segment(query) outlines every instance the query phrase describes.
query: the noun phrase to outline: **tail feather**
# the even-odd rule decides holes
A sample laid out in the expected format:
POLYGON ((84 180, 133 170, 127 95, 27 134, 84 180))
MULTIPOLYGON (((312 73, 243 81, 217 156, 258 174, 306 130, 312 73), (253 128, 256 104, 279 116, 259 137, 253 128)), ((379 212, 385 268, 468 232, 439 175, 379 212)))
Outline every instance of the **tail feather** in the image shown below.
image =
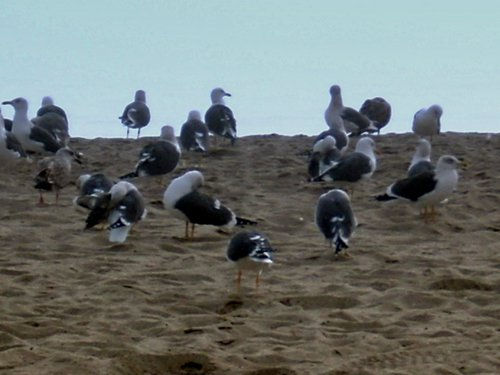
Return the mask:
POLYGON ((375 199, 378 201, 388 201, 393 200, 398 198, 390 196, 386 193, 381 195, 375 196, 375 199))
POLYGON ((333 236, 331 242, 333 248, 333 243, 335 243, 335 254, 336 254, 343 250, 348 248, 348 240, 343 238, 341 232, 341 221, 337 221, 334 226, 332 232, 333 232, 333 236))
POLYGON ((254 225, 255 225, 259 224, 255 221, 249 219, 238 217, 236 217, 236 226, 254 225))
POLYGON ((138 177, 137 171, 136 173, 135 171, 124 175, 120 177, 118 178, 122 180, 125 179, 134 178, 138 177))

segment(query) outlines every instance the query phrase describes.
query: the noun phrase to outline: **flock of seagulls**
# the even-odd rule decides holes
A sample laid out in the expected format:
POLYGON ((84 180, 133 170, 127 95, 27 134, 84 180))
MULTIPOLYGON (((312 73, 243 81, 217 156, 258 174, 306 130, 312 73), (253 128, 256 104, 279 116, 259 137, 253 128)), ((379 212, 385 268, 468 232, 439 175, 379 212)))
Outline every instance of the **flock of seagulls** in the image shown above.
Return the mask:
MULTIPOLYGON (((74 206, 86 211, 85 230, 101 225, 109 230, 109 241, 115 243, 125 242, 131 228, 147 216, 145 199, 131 180, 137 177, 164 175, 174 171, 180 161, 182 152, 205 152, 209 150, 209 134, 228 139, 233 146, 237 139, 236 121, 230 108, 226 106, 224 98, 232 96, 221 87, 210 91, 211 105, 206 112, 203 121, 201 113, 196 110, 190 111, 180 131, 179 141, 172 126, 164 126, 158 139, 144 146, 132 171, 121 176, 116 181, 101 173, 80 175, 76 183, 80 193, 73 200, 74 206)), ((330 101, 323 116, 328 128, 317 136, 312 147, 307 169, 310 183, 322 181, 347 184, 351 189, 351 197, 346 191, 335 188, 321 195, 316 205, 315 223, 337 257, 349 247, 349 241, 357 226, 351 199, 355 184, 372 177, 377 167, 376 146, 371 134, 377 133, 390 122, 391 106, 385 99, 378 97, 366 100, 358 110, 343 105, 340 86, 334 85, 329 89, 330 101), (348 151, 352 137, 359 137, 352 152, 348 151)), ((33 187, 39 191, 39 205, 46 204, 42 193, 54 190, 57 204, 60 190, 71 182, 72 162, 81 163, 84 155, 70 148, 68 117, 63 109, 55 105, 53 99, 47 96, 42 99, 42 104, 35 118, 28 119, 28 101, 22 97, 1 103, 13 107, 15 111, 12 121, 4 119, 0 110, 0 158, 10 160, 38 155, 47 156, 39 160, 33 187)), ((442 155, 434 168, 431 162, 431 143, 423 137, 431 138, 440 133, 440 118, 443 110, 438 104, 419 110, 413 118, 413 132, 422 137, 418 142, 406 176, 390 184, 385 193, 375 196, 377 201, 404 201, 416 204, 425 218, 433 218, 438 205, 447 199, 457 186, 459 161, 452 155, 442 155)), ((163 194, 163 207, 172 215, 185 223, 185 240, 194 239, 195 225, 211 225, 223 230, 257 224, 257 222, 239 216, 218 199, 203 192, 204 176, 199 170, 191 170, 171 180, 163 194)), ((227 259, 236 264, 238 271, 237 282, 240 286, 243 269, 257 272, 256 283, 258 287, 261 272, 273 262, 274 250, 265 234, 255 231, 240 231, 231 238, 226 254, 227 259)), ((137 129, 137 139, 141 129, 149 124, 151 117, 144 90, 137 90, 133 102, 126 105, 119 119, 127 129, 127 139, 131 129, 137 129)))

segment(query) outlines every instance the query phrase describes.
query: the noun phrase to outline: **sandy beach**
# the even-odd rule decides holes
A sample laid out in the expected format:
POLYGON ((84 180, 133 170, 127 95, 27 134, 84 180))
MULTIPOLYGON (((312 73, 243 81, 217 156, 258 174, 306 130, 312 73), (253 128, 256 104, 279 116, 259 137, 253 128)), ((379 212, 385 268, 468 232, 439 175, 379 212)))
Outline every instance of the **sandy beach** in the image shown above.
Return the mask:
MULTIPOLYGON (((54 205, 54 194, 46 194, 47 207, 37 207, 38 193, 32 186, 37 164, 20 161, 0 166, 0 249, 0 374, 250 374, 254 375, 329 374, 498 374, 500 370, 500 158, 500 134, 445 133, 433 139, 433 162, 442 154, 451 154, 463 161, 457 190, 439 210, 440 215, 435 222, 423 222, 416 207, 404 204, 388 205, 373 200, 393 181, 404 176, 418 138, 412 134, 390 134, 373 137, 377 145, 378 167, 371 179, 355 187, 352 206, 360 224, 350 242, 350 259, 337 260, 313 222, 314 209, 319 196, 337 184, 307 182, 307 157, 314 137, 269 135, 241 137, 234 147, 225 145, 206 153, 183 153, 178 169, 163 177, 138 178, 133 181, 147 200, 148 218, 136 225, 123 245, 109 244, 106 231, 84 230, 85 214, 75 210, 71 203, 78 190, 73 183, 62 190, 59 205, 54 205), (217 232, 213 227, 197 227, 194 241, 183 241, 184 224, 164 210, 160 201, 169 180, 191 169, 199 169, 206 177, 202 191, 214 195, 240 215, 258 221, 256 229, 266 234, 277 251, 273 267, 262 275, 260 288, 255 289, 254 274, 244 274, 241 291, 236 290, 236 269, 224 258, 230 235, 217 232)), ((131 171, 141 148, 153 138, 135 140, 75 138, 70 145, 85 155, 85 164, 73 166, 74 181, 81 173, 103 172, 114 178, 131 171)))

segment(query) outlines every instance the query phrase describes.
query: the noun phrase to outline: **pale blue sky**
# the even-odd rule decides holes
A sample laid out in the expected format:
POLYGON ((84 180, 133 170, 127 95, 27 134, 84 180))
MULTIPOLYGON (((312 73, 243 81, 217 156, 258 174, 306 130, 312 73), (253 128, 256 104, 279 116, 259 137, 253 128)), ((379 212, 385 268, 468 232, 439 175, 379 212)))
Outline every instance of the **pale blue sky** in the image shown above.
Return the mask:
MULTIPOLYGON (((199 109, 203 114, 210 104, 209 93, 213 87, 220 86, 233 94, 226 102, 234 111, 240 135, 275 133, 314 135, 325 129, 323 114, 329 100, 328 88, 335 83, 342 87, 344 104, 358 108, 366 98, 384 96, 393 106, 393 117, 384 132, 410 132, 413 114, 419 109, 437 103, 443 106, 442 126, 444 131, 481 132, 498 132, 500 127, 500 2, 495 0, 469 2, 447 1, 347 1, 272 1, 268 0, 182 1, 46 1, 0 0, 0 22, 2 33, 0 60, 0 101, 24 95, 30 102, 30 115, 34 115, 44 95, 50 95, 68 112, 71 135, 83 137, 124 137, 126 132, 118 120, 124 106, 132 100, 136 89, 145 89, 152 114, 151 124, 141 132, 145 135, 158 135, 162 125, 172 124, 178 133, 190 110, 199 109)), ((4 116, 12 117, 12 109, 3 106, 4 116)))

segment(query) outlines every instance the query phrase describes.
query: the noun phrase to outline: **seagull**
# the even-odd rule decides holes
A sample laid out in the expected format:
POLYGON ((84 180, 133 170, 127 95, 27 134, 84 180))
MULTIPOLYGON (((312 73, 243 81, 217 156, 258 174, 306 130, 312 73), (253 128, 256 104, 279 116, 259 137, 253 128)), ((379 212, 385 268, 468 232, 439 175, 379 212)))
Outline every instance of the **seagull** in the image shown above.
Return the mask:
POLYGON ((370 137, 361 137, 356 145, 355 151, 342 157, 334 162, 332 166, 326 170, 316 178, 312 181, 345 181, 353 183, 370 178, 376 169, 376 157, 374 153, 375 143, 370 137))
POLYGON ((330 89, 331 101, 325 113, 325 120, 331 129, 337 122, 342 122, 345 130, 358 135, 366 131, 376 131, 377 129, 373 121, 364 115, 352 108, 343 106, 340 86, 334 84, 330 89))
POLYGON ((76 185, 79 190, 79 195, 73 199, 73 203, 75 207, 81 207, 90 210, 93 208, 98 198, 109 191, 114 184, 112 180, 102 173, 96 173, 92 174, 84 174, 79 177, 76 182, 76 185))
POLYGON ((53 100, 50 96, 47 96, 42 99, 42 107, 37 112, 37 116, 31 120, 34 124, 43 128, 53 135, 58 141, 66 146, 68 145, 70 139, 68 127, 67 117, 65 112, 62 108, 55 106, 53 100))
POLYGON ((324 114, 325 121, 330 129, 321 133, 316 138, 314 142, 315 143, 329 135, 335 138, 337 147, 342 154, 347 150, 349 141, 344 125, 344 121, 340 115, 343 107, 340 91, 340 87, 337 85, 333 85, 330 89, 331 100, 324 114))
POLYGON ((258 232, 252 231, 254 232, 240 232, 234 235, 230 241, 227 249, 226 258, 238 268, 237 285, 239 290, 243 270, 250 270, 257 271, 256 280, 255 280, 257 289, 259 286, 259 279, 261 274, 264 269, 269 267, 273 262, 273 252, 276 250, 272 248, 268 239, 266 236, 258 232))
POLYGON ((187 172, 181 176, 173 179, 165 191, 163 198, 163 205, 168 210, 176 217, 185 221, 185 239, 189 238, 188 229, 189 222, 191 225, 191 238, 194 238, 194 232, 195 224, 231 228, 235 226, 253 225, 257 224, 256 222, 236 216, 232 210, 222 204, 219 200, 198 191, 204 182, 204 177, 200 171, 194 170, 187 172))
POLYGON ((147 211, 145 208, 145 202, 143 197, 136 187, 128 181, 120 181, 112 186, 109 192, 100 195, 96 201, 86 220, 86 224, 85 229, 89 229, 96 225, 104 222, 108 222, 109 236, 109 242, 123 243, 127 238, 129 232, 135 224, 146 217, 147 211))
POLYGON ((195 110, 189 112, 187 121, 182 125, 180 135, 180 143, 183 149, 187 151, 199 151, 203 152, 207 151, 208 147, 208 129, 205 123, 201 119, 201 115, 199 111, 195 110))
POLYGON ((126 106, 123 112, 122 116, 119 117, 123 125, 127 127, 127 138, 129 137, 129 133, 130 129, 138 129, 137 138, 139 138, 141 129, 149 124, 150 120, 150 111, 146 103, 146 96, 145 91, 141 90, 137 90, 135 94, 135 100, 131 103, 126 106))
POLYGON ((25 151, 45 154, 50 153, 54 154, 61 148, 65 146, 62 142, 56 139, 50 132, 39 126, 37 126, 29 120, 27 115, 28 109, 28 103, 26 99, 20 97, 9 101, 5 101, 1 104, 8 105, 13 105, 15 112, 13 120, 12 132, 16 137, 23 147, 25 151))
POLYGON ((0 160, 11 160, 19 158, 27 158, 27 155, 22 147, 20 143, 14 135, 10 132, 5 129, 5 124, 1 109, 0 110, 0 160))
POLYGON ((340 151, 336 147, 336 143, 335 139, 331 136, 327 136, 314 144, 312 153, 309 161, 308 172, 311 180, 319 176, 326 170, 333 166, 333 165, 341 156, 340 151))
POLYGON ((43 198, 42 191, 50 191, 55 190, 56 198, 55 204, 58 204, 59 194, 61 189, 70 183, 71 179, 71 161, 73 160, 81 164, 81 160, 82 154, 65 147, 58 150, 54 156, 44 158, 38 162, 39 171, 35 179, 35 188, 39 190, 39 204, 41 205, 45 203, 43 198))
POLYGON ((205 114, 205 122, 210 132, 214 133, 216 135, 227 138, 231 140, 231 144, 235 143, 237 136, 236 125, 236 121, 230 108, 225 105, 224 96, 232 96, 221 88, 219 87, 213 89, 211 92, 211 98, 212 104, 205 114))
MULTIPOLYGON (((391 116, 391 106, 384 98, 376 97, 372 99, 367 99, 362 105, 359 111, 361 114, 372 120, 374 125, 377 129, 377 134, 380 134, 380 130, 387 125, 390 120, 391 116)), ((370 130, 367 131, 371 132, 370 130)))
POLYGON ((49 96, 46 96, 42 98, 41 108, 37 111, 37 117, 41 117, 47 113, 55 113, 60 116, 63 117, 66 122, 66 124, 68 123, 67 116, 64 110, 60 107, 55 105, 54 102, 53 98, 49 96))
POLYGON ((433 105, 426 109, 424 108, 416 112, 414 116, 412 129, 414 133, 423 137, 428 136, 432 137, 434 135, 440 134, 440 130, 441 126, 440 121, 443 111, 440 105, 433 105))
POLYGON ((127 174, 120 177, 120 179, 148 176, 164 175, 174 170, 179 162, 181 152, 175 136, 174 128, 168 125, 163 127, 162 126, 160 140, 150 143, 143 147, 139 155, 139 160, 135 167, 135 171, 127 174))
POLYGON ((434 169, 433 165, 432 165, 430 156, 431 154, 431 144, 427 140, 422 138, 419 141, 407 172, 407 177, 412 177, 419 174, 423 172, 432 172, 434 169))
POLYGON ((400 200, 415 203, 423 210, 422 216, 427 217, 429 214, 432 218, 436 214, 435 210, 435 206, 445 200, 456 188, 458 181, 458 176, 457 169, 459 162, 456 157, 449 155, 444 155, 439 158, 434 171, 423 172, 419 174, 396 181, 388 187, 385 194, 375 197, 379 201, 383 201, 400 200), (427 211, 430 207, 430 212, 427 211))
POLYGON ((330 243, 331 248, 335 247, 335 256, 344 249, 348 249, 348 243, 351 236, 357 226, 357 221, 352 210, 348 194, 342 190, 338 189, 333 189, 321 195, 318 201, 315 214, 315 221, 317 226, 324 236, 330 243))

